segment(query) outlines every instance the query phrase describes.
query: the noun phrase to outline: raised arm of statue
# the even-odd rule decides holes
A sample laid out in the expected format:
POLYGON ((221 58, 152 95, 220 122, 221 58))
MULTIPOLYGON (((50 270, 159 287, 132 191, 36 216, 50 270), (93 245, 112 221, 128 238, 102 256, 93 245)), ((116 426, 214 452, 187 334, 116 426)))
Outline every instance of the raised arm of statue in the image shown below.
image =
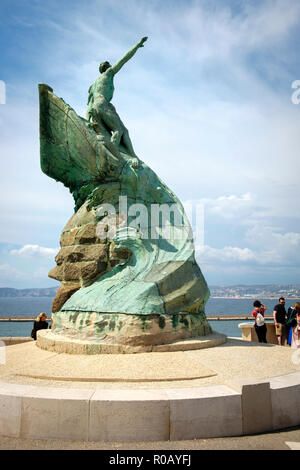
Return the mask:
POLYGON ((138 49, 138 48, 143 47, 144 42, 147 40, 147 37, 143 37, 140 42, 127 52, 122 59, 121 59, 115 64, 111 67, 112 70, 115 75, 122 67, 127 61, 131 59, 138 49))

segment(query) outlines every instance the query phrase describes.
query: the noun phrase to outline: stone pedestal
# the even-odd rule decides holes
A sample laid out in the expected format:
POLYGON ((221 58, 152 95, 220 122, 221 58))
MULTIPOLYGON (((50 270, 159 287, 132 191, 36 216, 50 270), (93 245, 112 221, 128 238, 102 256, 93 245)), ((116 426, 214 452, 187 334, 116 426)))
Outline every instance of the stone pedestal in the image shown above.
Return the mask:
MULTIPOLYGON (((85 316, 90 323, 91 328, 89 333, 88 327, 81 330, 77 329, 75 320, 73 328, 60 327, 59 332, 46 330, 39 331, 37 337, 37 346, 47 350, 75 354, 107 354, 148 352, 157 351, 172 351, 216 346, 226 341, 226 336, 212 331, 206 319, 200 320, 198 315, 176 315, 170 316, 162 315, 142 316, 118 314, 97 314, 96 312, 90 315, 83 313, 77 313, 77 321, 83 323, 85 316), (94 334, 97 329, 94 324, 99 325, 98 335, 94 334)), ((67 323, 71 319, 69 315, 64 317, 67 323)))

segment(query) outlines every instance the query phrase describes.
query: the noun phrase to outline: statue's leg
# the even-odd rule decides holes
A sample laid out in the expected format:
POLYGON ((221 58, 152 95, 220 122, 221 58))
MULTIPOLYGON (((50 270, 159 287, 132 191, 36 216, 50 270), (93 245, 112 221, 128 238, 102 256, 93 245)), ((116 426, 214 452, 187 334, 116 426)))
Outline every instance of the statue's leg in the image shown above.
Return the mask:
POLYGON ((112 131, 111 142, 118 147, 119 147, 122 138, 123 136, 123 143, 129 154, 135 157, 136 156, 130 139, 128 131, 122 122, 113 105, 105 100, 101 100, 97 107, 97 114, 104 124, 112 131))
POLYGON ((136 155, 133 148, 131 140, 129 136, 129 132, 128 132, 127 128, 124 127, 123 132, 123 139, 124 145, 129 151, 129 152, 132 156, 136 157, 136 155))
POLYGON ((115 123, 117 127, 117 130, 112 133, 111 141, 117 145, 119 146, 122 138, 123 144, 128 151, 130 155, 136 157, 131 140, 129 136, 129 133, 127 129, 124 125, 119 116, 115 110, 115 109, 112 104, 111 106, 113 110, 112 114, 114 119, 115 119, 115 123))
POLYGON ((105 125, 112 133, 111 140, 114 144, 119 145, 123 132, 121 120, 117 114, 114 110, 113 105, 109 106, 110 103, 106 101, 102 101, 97 107, 97 116, 98 120, 102 121, 105 125))

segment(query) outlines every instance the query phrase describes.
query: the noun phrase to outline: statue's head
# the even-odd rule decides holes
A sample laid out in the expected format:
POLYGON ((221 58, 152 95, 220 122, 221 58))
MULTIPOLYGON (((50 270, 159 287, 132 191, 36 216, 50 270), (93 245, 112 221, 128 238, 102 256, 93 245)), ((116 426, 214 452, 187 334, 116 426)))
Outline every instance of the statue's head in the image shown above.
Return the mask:
POLYGON ((107 69, 111 67, 111 65, 108 61, 104 61, 106 62, 101 63, 99 67, 99 69, 100 73, 104 73, 107 69))

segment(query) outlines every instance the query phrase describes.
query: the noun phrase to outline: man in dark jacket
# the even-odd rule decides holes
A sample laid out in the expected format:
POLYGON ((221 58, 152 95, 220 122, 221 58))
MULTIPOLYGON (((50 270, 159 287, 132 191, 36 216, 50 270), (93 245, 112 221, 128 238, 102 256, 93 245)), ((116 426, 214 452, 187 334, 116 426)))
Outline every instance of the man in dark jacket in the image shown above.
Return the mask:
POLYGON ((279 300, 279 304, 277 304, 274 308, 273 315, 275 327, 276 334, 278 341, 278 345, 283 345, 286 337, 286 325, 287 313, 285 307, 285 300, 282 296, 279 300))

